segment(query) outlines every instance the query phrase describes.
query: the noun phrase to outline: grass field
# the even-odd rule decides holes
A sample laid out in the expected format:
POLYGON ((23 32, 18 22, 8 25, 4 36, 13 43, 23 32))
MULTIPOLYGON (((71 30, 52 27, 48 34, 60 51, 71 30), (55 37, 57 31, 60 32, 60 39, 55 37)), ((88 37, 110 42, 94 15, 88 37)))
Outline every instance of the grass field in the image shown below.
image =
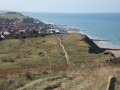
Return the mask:
POLYGON ((0 16, 0 18, 4 18, 11 19, 17 18, 22 20, 22 19, 26 18, 26 17, 16 13, 17 14, 11 14, 1 13, 0 16))
POLYGON ((113 67, 107 64, 101 63, 104 62, 111 57, 113 56, 109 55, 104 55, 104 52, 100 52, 99 54, 89 52, 91 48, 97 49, 99 50, 100 49, 95 47, 95 48, 88 43, 83 40, 86 36, 79 34, 67 34, 65 35, 60 34, 56 35, 48 35, 44 37, 33 38, 21 39, 8 39, 1 41, 0 42, 0 74, 1 72, 0 79, 0 89, 5 90, 12 90, 17 89, 24 86, 28 83, 28 87, 26 86, 24 90, 38 90, 46 90, 49 88, 57 88, 60 90, 71 90, 69 89, 76 90, 104 90, 106 86, 108 77, 110 75, 114 75, 118 77, 119 70, 116 69, 119 67, 111 68, 113 67), (68 55, 70 61, 70 65, 67 65, 67 64, 64 51, 63 51, 59 41, 56 37, 59 37, 68 55), (74 66, 74 62, 84 62, 84 63, 74 66), (112 69, 114 73, 114 74, 111 73, 112 69), (38 80, 37 83, 35 83, 35 80, 38 80), (88 61, 94 61, 89 63, 88 61))

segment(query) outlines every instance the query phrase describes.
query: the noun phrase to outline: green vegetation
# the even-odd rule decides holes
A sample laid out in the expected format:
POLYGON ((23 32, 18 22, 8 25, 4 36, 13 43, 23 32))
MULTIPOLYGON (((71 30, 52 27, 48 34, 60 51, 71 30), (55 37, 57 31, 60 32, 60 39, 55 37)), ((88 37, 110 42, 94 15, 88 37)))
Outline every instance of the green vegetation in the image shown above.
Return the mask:
POLYGON ((0 18, 13 19, 17 18, 21 20, 23 20, 24 18, 28 18, 18 13, 8 14, 10 13, 1 13, 0 16, 0 18))
POLYGON ((21 40, 13 39, 9 40, 11 39, 5 39, 7 40, 0 41, 0 57, 5 56, 8 54, 10 54, 14 53, 15 49, 16 51, 17 49, 20 45, 21 44, 21 40))
POLYGON ((77 88, 82 88, 78 90, 104 90, 106 88, 107 80, 106 80, 108 76, 112 74, 112 69, 113 71, 115 76, 119 78, 118 74, 120 73, 120 71, 119 71, 108 64, 102 63, 104 62, 108 59, 112 57, 109 53, 109 55, 104 55, 104 52, 101 51, 100 48, 95 45, 92 41, 88 40, 88 42, 84 39, 90 39, 85 36, 80 34, 68 34, 64 35, 60 34, 55 34, 57 35, 47 35, 43 37, 30 38, 18 39, 6 39, 2 41, 0 41, 0 72, 0 90, 13 90, 25 86, 23 89, 26 90, 31 90, 36 89, 41 90, 45 90, 57 88, 61 90, 60 88, 62 88, 62 90, 71 90, 69 89, 77 90, 79 89, 77 88), (60 43, 57 37, 59 37, 68 55, 70 63, 70 65, 67 65, 67 63, 64 50, 63 49, 60 45, 60 43), (79 64, 74 65, 74 62, 83 62, 83 63, 79 65, 79 64), (94 61, 92 62, 87 62, 89 61, 94 61))
POLYGON ((3 58, 8 56, 8 54, 0 54, 0 58, 3 58))

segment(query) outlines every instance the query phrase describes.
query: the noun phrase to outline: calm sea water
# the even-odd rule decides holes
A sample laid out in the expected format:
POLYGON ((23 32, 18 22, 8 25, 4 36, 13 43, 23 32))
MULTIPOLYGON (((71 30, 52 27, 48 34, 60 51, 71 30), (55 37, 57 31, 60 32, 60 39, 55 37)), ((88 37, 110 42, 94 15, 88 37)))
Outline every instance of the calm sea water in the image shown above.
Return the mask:
POLYGON ((83 33, 87 35, 91 38, 102 39, 106 39, 111 40, 113 41, 101 42, 104 43, 111 44, 116 46, 120 46, 120 13, 96 13, 98 14, 92 13, 77 13, 79 14, 75 13, 22 13, 23 15, 31 17, 42 20, 42 21, 50 23, 58 24, 62 24, 75 27, 81 29, 79 32, 83 33))

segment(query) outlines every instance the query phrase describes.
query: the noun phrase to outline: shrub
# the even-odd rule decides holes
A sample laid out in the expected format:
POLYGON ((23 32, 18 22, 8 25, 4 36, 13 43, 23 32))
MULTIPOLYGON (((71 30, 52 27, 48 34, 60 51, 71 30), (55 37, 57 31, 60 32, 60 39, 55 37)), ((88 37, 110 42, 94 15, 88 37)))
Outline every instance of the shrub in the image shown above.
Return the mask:
POLYGON ((32 64, 28 63, 23 63, 19 66, 23 67, 26 66, 32 66, 32 64))
POLYGON ((16 59, 19 59, 20 57, 20 55, 18 55, 17 54, 16 59))
POLYGON ((45 43, 47 41, 43 40, 42 43, 45 43))
POLYGON ((62 73, 61 77, 67 77, 67 74, 66 73, 62 73))
POLYGON ((6 84, 3 82, 1 83, 0 84, 0 90, 7 90, 8 89, 6 84))
POLYGON ((28 80, 32 80, 33 79, 31 73, 29 72, 28 71, 25 75, 28 80))
POLYGON ((2 58, 3 63, 4 62, 7 62, 7 59, 6 58, 2 58))
POLYGON ((43 71, 42 74, 46 75, 50 74, 46 71, 43 71))
POLYGON ((42 52, 37 53, 40 55, 42 55, 42 52))
POLYGON ((22 42, 25 42, 25 40, 22 40, 22 42))
POLYGON ((4 40, 4 39, 0 37, 0 41, 4 40))
POLYGON ((10 43, 9 46, 12 46, 10 43))
POLYGON ((39 44, 37 41, 36 44, 39 44))
POLYGON ((14 59, 10 59, 7 61, 11 62, 15 62, 15 60, 14 59))
POLYGON ((3 58, 2 61, 5 62, 15 62, 15 60, 11 58, 9 59, 3 58))
POLYGON ((25 55, 24 58, 27 58, 25 55))
POLYGON ((54 84, 52 84, 48 86, 45 88, 43 89, 46 90, 52 90, 59 87, 61 84, 61 82, 57 82, 54 84))
POLYGON ((29 52, 28 55, 31 55, 32 53, 33 52, 29 52))

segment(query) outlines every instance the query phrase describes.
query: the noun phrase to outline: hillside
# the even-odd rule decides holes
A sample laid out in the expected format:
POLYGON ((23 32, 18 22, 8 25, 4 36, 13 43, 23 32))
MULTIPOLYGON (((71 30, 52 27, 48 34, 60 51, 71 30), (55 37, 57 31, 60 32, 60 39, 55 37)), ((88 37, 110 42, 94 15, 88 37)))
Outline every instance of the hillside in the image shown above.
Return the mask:
POLYGON ((68 90, 72 89, 73 90, 88 90, 87 88, 92 88, 90 89, 89 90, 103 90, 105 89, 108 75, 111 74, 111 70, 114 69, 114 74, 120 73, 120 72, 108 64, 105 63, 107 59, 111 58, 112 57, 110 54, 105 56, 103 50, 98 47, 94 42, 84 35, 78 34, 68 34, 64 35, 62 34, 58 34, 56 35, 48 35, 44 37, 33 38, 21 39, 8 39, 1 41, 0 42, 0 74, 1 72, 0 79, 0 89, 5 90, 14 89, 12 90, 20 88, 20 90, 24 89, 25 90, 31 90, 35 89, 42 90, 42 89, 47 90, 52 90, 49 88, 57 88, 61 90, 61 89, 68 90), (24 87, 25 88, 21 88, 19 87, 24 87), (86 86, 83 85, 85 84, 86 86), (80 89, 77 88, 82 88, 80 89))
POLYGON ((12 19, 17 18, 22 20, 23 19, 28 17, 22 15, 22 14, 14 12, 12 13, 6 12, 8 13, 0 13, 0 18, 4 19, 2 18, 8 19, 12 19))
POLYGON ((2 10, 0 10, 0 13, 4 13, 8 11, 2 10))

